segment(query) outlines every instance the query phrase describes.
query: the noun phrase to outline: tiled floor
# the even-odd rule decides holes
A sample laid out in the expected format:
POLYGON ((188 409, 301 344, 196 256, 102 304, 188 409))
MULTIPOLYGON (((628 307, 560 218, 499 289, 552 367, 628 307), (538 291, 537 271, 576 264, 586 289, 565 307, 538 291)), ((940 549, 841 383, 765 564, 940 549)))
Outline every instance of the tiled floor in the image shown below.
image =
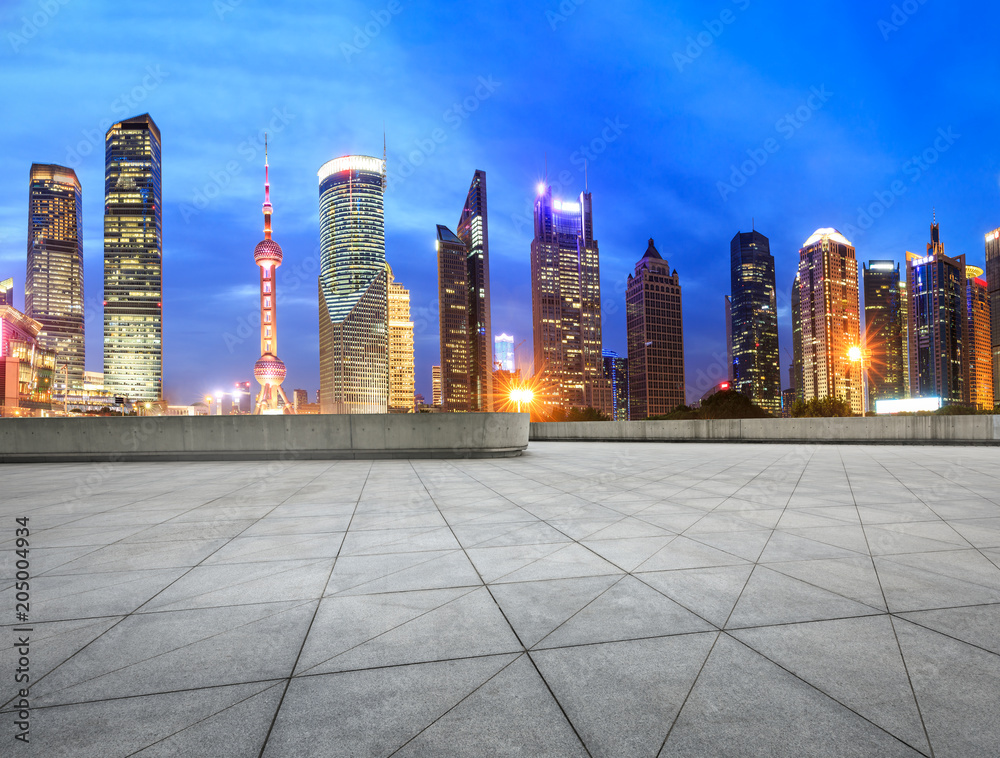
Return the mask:
POLYGON ((32 743, 19 756, 250 756, 609 756, 1000 756, 1000 451, 996 448, 534 443, 522 458, 485 461, 206 463, 7 466, 0 468, 0 622, 4 744, 12 745, 14 517, 31 517, 32 743))

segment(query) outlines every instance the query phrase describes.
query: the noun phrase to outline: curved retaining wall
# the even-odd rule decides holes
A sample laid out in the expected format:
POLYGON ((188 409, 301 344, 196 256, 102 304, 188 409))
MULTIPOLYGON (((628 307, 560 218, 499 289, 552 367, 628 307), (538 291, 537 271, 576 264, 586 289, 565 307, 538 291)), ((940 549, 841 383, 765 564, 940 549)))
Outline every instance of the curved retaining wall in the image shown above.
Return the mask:
POLYGON ((141 461, 307 459, 454 458, 509 457, 519 455, 528 446, 529 414, 501 413, 470 413, 466 414, 423 414, 151 417, 143 418, 123 417, 0 419, 0 462, 141 461))
POLYGON ((853 418, 752 419, 748 420, 588 422, 532 423, 530 439, 534 441, 663 441, 686 442, 743 442, 841 444, 923 444, 1000 445, 1000 416, 884 416, 880 417, 853 418))

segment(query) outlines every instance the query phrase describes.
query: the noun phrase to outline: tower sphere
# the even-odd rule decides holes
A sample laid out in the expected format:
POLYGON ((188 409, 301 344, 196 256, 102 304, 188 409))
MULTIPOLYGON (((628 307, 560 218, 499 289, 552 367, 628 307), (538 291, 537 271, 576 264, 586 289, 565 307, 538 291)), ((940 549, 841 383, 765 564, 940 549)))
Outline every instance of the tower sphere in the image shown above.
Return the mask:
POLYGON ((265 239, 256 246, 254 253, 254 260, 257 265, 261 265, 268 262, 273 263, 275 267, 280 266, 283 258, 282 250, 279 244, 270 239, 265 239))
POLYGON ((254 370, 254 378, 262 385, 268 384, 276 387, 281 385, 286 375, 286 368, 284 363, 278 358, 270 354, 265 354, 255 363, 254 370))

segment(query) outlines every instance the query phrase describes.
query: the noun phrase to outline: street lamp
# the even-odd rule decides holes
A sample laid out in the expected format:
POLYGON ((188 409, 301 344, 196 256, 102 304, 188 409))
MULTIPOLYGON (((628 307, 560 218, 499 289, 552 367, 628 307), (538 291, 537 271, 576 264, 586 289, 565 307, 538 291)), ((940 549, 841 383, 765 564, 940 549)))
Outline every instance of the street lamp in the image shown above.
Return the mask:
POLYGON ((531 390, 522 388, 514 388, 510 394, 510 401, 517 403, 517 412, 522 413, 522 404, 530 404, 533 399, 533 393, 531 390))
POLYGON ((870 351, 861 348, 857 346, 852 346, 848 351, 848 358, 853 363, 860 362, 860 368, 862 376, 863 410, 863 415, 866 416, 869 411, 869 401, 867 383, 867 373, 865 365, 865 358, 867 353, 870 357, 870 351))

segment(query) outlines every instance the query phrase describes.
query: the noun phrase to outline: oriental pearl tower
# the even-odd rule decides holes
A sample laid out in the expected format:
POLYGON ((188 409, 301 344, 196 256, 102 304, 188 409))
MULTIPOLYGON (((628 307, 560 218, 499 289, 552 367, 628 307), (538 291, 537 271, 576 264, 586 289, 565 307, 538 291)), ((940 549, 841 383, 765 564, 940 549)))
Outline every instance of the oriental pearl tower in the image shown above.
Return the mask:
POLYGON ((272 208, 269 196, 269 172, 266 139, 265 142, 265 198, 263 209, 265 223, 264 232, 265 238, 255 248, 254 259, 260 270, 260 332, 261 356, 254 366, 254 377, 261 386, 254 414, 281 414, 282 410, 278 403, 279 396, 284 401, 284 413, 293 413, 294 409, 281 386, 286 374, 285 364, 277 357, 276 296, 276 268, 281 265, 283 254, 280 246, 272 240, 271 222, 272 208))

